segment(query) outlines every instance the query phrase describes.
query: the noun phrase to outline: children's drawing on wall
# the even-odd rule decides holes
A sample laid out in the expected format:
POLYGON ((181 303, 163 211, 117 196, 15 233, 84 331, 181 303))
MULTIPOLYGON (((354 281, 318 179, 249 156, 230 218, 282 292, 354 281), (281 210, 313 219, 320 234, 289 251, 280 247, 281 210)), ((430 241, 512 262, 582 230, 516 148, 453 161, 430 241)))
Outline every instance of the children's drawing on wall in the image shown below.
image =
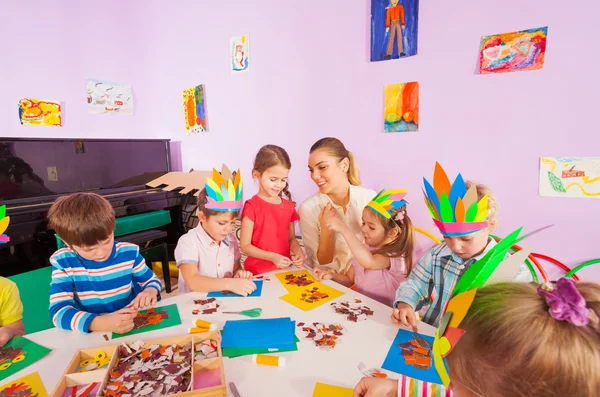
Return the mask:
POLYGON ((543 27, 521 31, 491 35, 482 37, 481 41, 480 56, 480 74, 499 73, 541 69, 544 64, 548 27, 543 27))
POLYGON ((539 192, 541 196, 569 197, 584 198, 600 198, 600 157, 542 157, 540 161, 539 192))
POLYGON ((28 98, 24 98, 19 101, 19 118, 21 124, 45 126, 62 126, 61 106, 59 101, 51 101, 28 98))
POLYGON ((133 100, 132 87, 129 85, 98 80, 88 79, 86 83, 87 92, 88 112, 93 114, 104 113, 110 113, 124 115, 133 115, 133 100))
POLYGON ((205 102, 203 85, 200 85, 183 91, 183 102, 185 123, 187 134, 196 134, 202 132, 207 131, 207 126, 205 110, 205 102))
POLYGON ((397 132, 418 131, 419 115, 419 86, 418 82, 409 82, 407 83, 386 85, 384 89, 384 128, 385 132, 397 132))
POLYGON ((237 37, 230 39, 230 61, 232 72, 241 72, 248 71, 249 65, 249 45, 248 34, 243 36, 237 37))
POLYGON ((418 19, 418 10, 419 0, 371 0, 371 61, 378 61, 416 55, 417 53, 418 19))

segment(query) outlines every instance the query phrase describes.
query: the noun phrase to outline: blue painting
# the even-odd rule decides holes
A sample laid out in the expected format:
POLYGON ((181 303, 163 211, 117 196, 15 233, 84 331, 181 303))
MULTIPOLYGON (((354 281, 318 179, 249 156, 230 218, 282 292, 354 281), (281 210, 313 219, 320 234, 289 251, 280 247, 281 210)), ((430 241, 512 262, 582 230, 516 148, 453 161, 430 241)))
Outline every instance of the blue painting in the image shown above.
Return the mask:
POLYGON ((371 0, 371 61, 378 61, 398 58, 412 56, 417 54, 418 18, 418 10, 419 0, 371 0))

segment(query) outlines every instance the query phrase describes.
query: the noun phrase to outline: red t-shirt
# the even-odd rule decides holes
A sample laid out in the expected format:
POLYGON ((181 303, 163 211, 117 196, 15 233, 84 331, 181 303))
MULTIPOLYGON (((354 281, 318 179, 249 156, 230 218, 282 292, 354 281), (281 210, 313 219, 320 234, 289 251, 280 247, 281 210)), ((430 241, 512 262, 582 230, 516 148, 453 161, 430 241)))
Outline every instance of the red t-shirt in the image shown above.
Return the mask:
MULTIPOLYGON (((284 198, 280 204, 269 203, 256 195, 246 201, 242 213, 242 218, 247 217, 254 222, 251 244, 256 247, 269 252, 274 252, 290 258, 290 246, 289 242, 290 230, 290 224, 300 219, 299 216, 293 204, 284 198)), ((273 262, 248 256, 244 263, 244 268, 255 275, 271 271, 278 269, 273 262)))

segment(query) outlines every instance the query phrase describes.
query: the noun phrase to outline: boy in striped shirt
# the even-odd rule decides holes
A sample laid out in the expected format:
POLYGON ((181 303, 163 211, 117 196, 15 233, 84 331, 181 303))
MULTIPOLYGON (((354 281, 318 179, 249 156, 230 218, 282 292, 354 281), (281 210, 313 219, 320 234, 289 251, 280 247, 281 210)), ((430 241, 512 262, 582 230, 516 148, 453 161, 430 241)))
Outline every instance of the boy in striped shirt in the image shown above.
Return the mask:
POLYGON ((50 292, 50 313, 54 323, 58 328, 88 332, 95 331, 125 333, 133 328, 138 309, 154 305, 159 297, 161 283, 146 265, 137 245, 114 241, 114 233, 116 222, 114 209, 106 199, 94 193, 77 193, 56 199, 48 214, 49 224, 65 243, 66 247, 55 252, 49 260, 53 268, 50 292))

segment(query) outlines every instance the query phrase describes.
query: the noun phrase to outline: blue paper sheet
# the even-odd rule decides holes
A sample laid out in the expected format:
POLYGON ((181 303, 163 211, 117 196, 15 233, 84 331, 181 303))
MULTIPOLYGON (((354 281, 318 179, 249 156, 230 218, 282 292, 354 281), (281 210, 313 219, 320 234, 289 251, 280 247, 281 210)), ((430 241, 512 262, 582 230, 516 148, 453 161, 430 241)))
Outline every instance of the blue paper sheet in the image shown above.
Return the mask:
MULTIPOLYGON (((212 292, 208 293, 207 297, 223 298, 236 297, 234 298, 240 297, 242 296, 228 291, 229 292, 225 293, 222 291, 214 291, 216 292, 212 292)), ((256 290, 251 294, 246 297, 260 297, 262 293, 263 280, 253 280, 256 285, 256 290)))
POLYGON ((224 328, 222 346, 224 348, 246 348, 293 349, 295 345, 295 322, 288 318, 277 318, 273 319, 260 319, 244 320, 226 321, 224 328))
POLYGON ((432 348, 434 338, 432 337, 409 331, 403 329, 399 329, 386 358, 381 368, 401 374, 423 381, 440 384, 442 383, 434 364, 432 348), (414 356, 422 356, 413 350, 416 346, 410 344, 411 340, 422 341, 428 351, 425 357, 430 357, 431 364, 428 369, 410 364, 407 364, 403 351, 409 359, 414 356), (408 344, 411 346, 402 347, 398 346, 401 344, 408 344))

